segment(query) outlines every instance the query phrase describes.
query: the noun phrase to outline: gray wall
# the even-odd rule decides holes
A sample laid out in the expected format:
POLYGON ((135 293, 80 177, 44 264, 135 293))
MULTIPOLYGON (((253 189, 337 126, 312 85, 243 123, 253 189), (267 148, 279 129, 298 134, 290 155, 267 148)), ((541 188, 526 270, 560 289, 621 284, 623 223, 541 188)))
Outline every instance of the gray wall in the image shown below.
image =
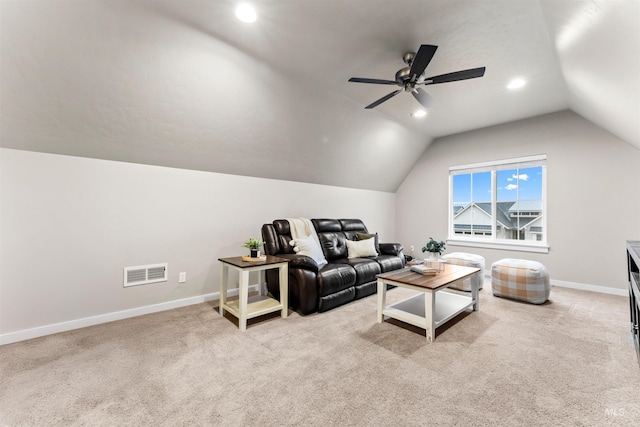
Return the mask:
POLYGON ((415 256, 422 256, 420 249, 431 235, 438 240, 447 238, 448 192, 448 166, 541 154, 547 154, 548 240, 551 251, 547 254, 448 246, 447 252, 459 251, 476 253, 484 256, 488 267, 500 258, 522 258, 540 261, 549 269, 552 281, 567 286, 605 287, 620 292, 627 287, 625 249, 625 239, 640 239, 640 198, 638 172, 640 164, 640 151, 572 112, 566 111, 434 140, 396 193, 398 239, 407 247, 414 245, 416 249, 415 256))
POLYGON ((71 326, 86 325, 78 320, 219 292, 219 258, 247 254, 241 244, 250 236, 259 237, 261 224, 277 218, 296 217, 360 217, 384 242, 395 237, 395 195, 390 193, 196 171, 5 149, 0 149, 0 227, 2 242, 0 249, 0 340, 8 334, 35 328, 50 332, 66 328, 46 328, 54 323, 71 322, 71 326), (123 288, 123 267, 169 262, 169 282, 123 288), (178 284, 178 272, 187 272, 187 283, 178 284))

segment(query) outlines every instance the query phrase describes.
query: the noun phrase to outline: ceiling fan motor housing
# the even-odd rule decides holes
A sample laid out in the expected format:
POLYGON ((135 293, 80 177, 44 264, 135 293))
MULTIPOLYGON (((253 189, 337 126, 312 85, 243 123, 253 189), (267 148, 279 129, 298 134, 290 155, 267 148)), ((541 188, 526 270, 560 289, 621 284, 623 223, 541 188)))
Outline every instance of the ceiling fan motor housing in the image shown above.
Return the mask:
POLYGON ((397 71, 395 75, 395 80, 400 84, 405 84, 403 83, 410 79, 411 71, 410 65, 397 71))

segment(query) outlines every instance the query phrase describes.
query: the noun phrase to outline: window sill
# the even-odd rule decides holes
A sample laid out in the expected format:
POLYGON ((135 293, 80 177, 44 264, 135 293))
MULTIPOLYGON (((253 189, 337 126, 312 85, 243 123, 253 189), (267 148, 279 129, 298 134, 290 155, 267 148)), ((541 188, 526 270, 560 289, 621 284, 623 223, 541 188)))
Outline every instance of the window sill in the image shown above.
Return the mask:
POLYGON ((515 243, 489 241, 485 241, 465 239, 447 239, 447 245, 456 246, 472 247, 494 249, 516 251, 542 253, 549 253, 549 246, 541 244, 515 243))

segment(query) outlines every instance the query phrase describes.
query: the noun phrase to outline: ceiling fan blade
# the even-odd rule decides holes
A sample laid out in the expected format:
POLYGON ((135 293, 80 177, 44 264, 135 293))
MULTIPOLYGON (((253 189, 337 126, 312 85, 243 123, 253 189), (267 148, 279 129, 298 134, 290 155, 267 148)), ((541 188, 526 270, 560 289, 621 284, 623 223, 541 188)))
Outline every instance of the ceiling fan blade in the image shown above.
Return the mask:
POLYGON ((433 99, 427 92, 420 88, 416 88, 411 92, 414 97, 423 107, 428 108, 432 105, 433 101, 433 99))
POLYGON ((397 85, 398 85, 398 82, 389 80, 377 79, 365 78, 353 77, 349 79, 349 82, 367 83, 376 84, 397 85))
POLYGON ((431 77, 424 80, 421 84, 435 84, 469 79, 481 77, 485 74, 485 67, 477 68, 454 72, 431 77))
POLYGON ((402 88, 388 94, 374 102, 365 107, 365 109, 371 109, 388 100, 394 96, 402 92, 402 88))
POLYGON ((410 73, 412 83, 422 74, 433 57, 437 49, 437 46, 431 45, 421 45, 413 60, 411 64, 410 73))

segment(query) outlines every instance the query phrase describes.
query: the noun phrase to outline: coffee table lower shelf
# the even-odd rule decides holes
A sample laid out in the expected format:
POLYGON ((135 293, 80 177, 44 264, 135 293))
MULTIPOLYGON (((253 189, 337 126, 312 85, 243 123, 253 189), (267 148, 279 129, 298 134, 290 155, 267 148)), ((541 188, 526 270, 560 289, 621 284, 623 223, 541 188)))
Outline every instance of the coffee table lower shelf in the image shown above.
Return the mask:
MULTIPOLYGON (((420 293, 416 295, 384 308, 383 315, 399 320, 424 329, 428 327, 428 321, 425 316, 425 293, 420 293)), ((473 310, 474 300, 470 297, 460 295, 445 291, 441 291, 434 295, 436 297, 435 310, 433 317, 434 327, 437 328, 459 314, 469 309, 473 310)))

